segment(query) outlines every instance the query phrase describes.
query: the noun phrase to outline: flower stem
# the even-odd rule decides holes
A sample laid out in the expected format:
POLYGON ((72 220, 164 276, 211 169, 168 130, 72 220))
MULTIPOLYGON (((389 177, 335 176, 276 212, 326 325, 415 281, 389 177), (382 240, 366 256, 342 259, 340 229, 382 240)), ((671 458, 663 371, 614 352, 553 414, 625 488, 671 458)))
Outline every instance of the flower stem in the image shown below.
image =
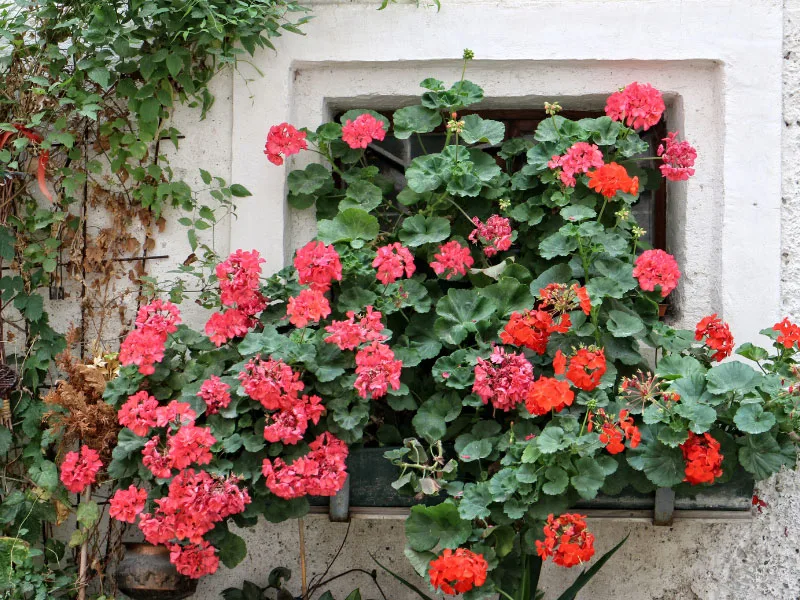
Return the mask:
POLYGON ((502 596, 508 599, 509 600, 515 600, 515 598, 514 598, 499 588, 495 590, 502 596))
POLYGON ((472 223, 472 217, 458 204, 454 201, 448 196, 447 199, 450 203, 454 206, 472 223))

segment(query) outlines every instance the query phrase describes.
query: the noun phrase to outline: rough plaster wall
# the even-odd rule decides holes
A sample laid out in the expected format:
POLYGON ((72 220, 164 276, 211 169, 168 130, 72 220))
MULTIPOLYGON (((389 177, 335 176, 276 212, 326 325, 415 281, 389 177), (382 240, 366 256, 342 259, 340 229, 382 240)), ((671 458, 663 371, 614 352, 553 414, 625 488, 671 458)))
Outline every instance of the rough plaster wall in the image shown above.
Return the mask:
MULTIPOLYGON (((657 600, 742 600, 794 600, 800 597, 800 476, 787 472, 762 484, 758 494, 770 504, 765 513, 748 522, 708 523, 682 521, 669 528, 658 528, 642 523, 596 520, 590 524, 597 537, 598 554, 606 550, 628 531, 632 537, 580 597, 596 600, 628 599, 657 600)), ((783 145, 783 262, 782 300, 785 313, 800 319, 800 164, 797 150, 800 146, 800 0, 785 0, 784 132, 783 145)), ((214 576, 202 579, 196 597, 203 600, 217 599, 221 590, 246 578, 263 584, 270 569, 281 564, 294 570, 295 583, 299 575, 296 522, 277 525, 265 523, 244 532, 250 552, 244 562, 232 572, 223 568, 214 576)), ((373 569, 368 553, 373 552, 407 576, 411 572, 402 553, 404 538, 402 521, 353 521, 348 542, 331 573, 354 567, 373 569)), ((319 573, 340 544, 346 525, 329 523, 325 517, 313 516, 305 519, 309 574, 319 573)), ((546 564, 541 582, 551 598, 566 587, 576 573, 546 564)), ((378 597, 368 580, 352 577, 331 588, 339 599, 354 586, 361 585, 366 597, 378 597)), ((381 582, 390 600, 409 600, 414 597, 382 575, 381 582)))

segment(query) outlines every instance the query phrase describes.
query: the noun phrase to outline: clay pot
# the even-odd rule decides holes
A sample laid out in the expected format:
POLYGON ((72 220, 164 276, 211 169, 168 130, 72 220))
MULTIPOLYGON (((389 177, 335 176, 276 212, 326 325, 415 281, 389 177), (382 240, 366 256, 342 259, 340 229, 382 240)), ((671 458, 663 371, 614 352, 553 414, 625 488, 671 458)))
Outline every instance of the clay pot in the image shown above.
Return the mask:
POLYGON ((666 313, 668 305, 664 303, 662 303, 658 305, 659 311, 659 319, 663 319, 666 313))
POLYGON ((179 574, 174 566, 169 562, 169 550, 165 547, 139 543, 125 543, 125 556, 117 567, 116 574, 117 585, 121 591, 134 600, 178 600, 190 597, 195 593, 197 586, 197 581, 179 574))

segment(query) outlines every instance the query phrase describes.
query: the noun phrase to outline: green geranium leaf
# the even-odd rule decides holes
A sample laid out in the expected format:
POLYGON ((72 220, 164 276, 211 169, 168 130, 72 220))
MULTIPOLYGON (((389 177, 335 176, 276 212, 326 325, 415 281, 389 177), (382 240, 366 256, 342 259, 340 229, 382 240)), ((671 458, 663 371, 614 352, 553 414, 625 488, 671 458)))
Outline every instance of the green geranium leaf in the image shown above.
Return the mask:
POLYGON ((578 474, 570 478, 570 482, 581 497, 587 500, 593 499, 597 494, 602 486, 605 479, 605 471, 595 459, 588 456, 578 459, 575 464, 578 474))
POLYGON ((405 219, 398 235, 399 239, 406 245, 412 247, 417 247, 429 243, 436 243, 447 239, 450 235, 450 224, 447 219, 440 217, 428 217, 420 214, 405 219))
POLYGON ((635 314, 624 312, 617 310, 611 310, 608 316, 608 320, 606 324, 609 332, 615 337, 628 337, 633 336, 641 332, 644 328, 644 324, 640 318, 635 314))
POLYGON ((491 300, 477 290, 451 288, 446 295, 439 300, 436 307, 436 313, 440 317, 436 322, 436 331, 445 342, 458 345, 466 338, 468 334, 477 330, 477 324, 491 316, 496 309, 491 300))
POLYGON ((534 303, 534 299, 530 292, 529 286, 523 285, 515 279, 510 277, 501 277, 497 283, 483 288, 483 293, 494 303, 497 317, 505 317, 513 312, 522 310, 533 307, 534 303))
POLYGON ((383 197, 380 188, 372 183, 362 180, 357 180, 348 186, 345 198, 339 204, 339 210, 343 211, 349 208, 358 208, 368 212, 376 208, 381 204, 383 197))
POLYGON ((243 538, 227 530, 225 537, 216 544, 219 551, 219 557, 222 562, 227 568, 232 569, 242 562, 247 554, 246 544, 243 538))
POLYGON ((709 392, 716 394, 726 394, 730 392, 736 392, 744 394, 755 389, 761 379, 761 375, 748 365, 740 362, 728 362, 715 366, 710 369, 706 375, 709 392))
POLYGON ((631 467, 644 473, 651 482, 660 487, 672 487, 682 482, 684 478, 685 463, 680 449, 667 446, 654 439, 649 428, 642 428, 643 442, 637 448, 628 450, 627 460, 631 467))
POLYGON ((332 244, 338 242, 359 240, 372 241, 379 233, 379 224, 377 218, 363 210, 355 208, 348 208, 340 213, 332 220, 318 220, 318 239, 327 244, 332 244))
POLYGON ((564 220, 572 222, 579 222, 588 219, 594 218, 597 214, 595 210, 587 206, 581 205, 569 205, 560 210, 560 215, 564 220))
POLYGON ((769 355, 768 351, 762 347, 756 346, 749 342, 748 342, 741 345, 736 351, 736 353, 750 360, 758 362, 767 359, 769 355))
POLYGON ((491 514, 489 507, 493 500, 493 496, 486 481, 476 484, 467 484, 464 489, 462 497, 458 507, 459 516, 466 521, 471 521, 478 518, 483 519, 488 518, 491 514))
POLYGON ((510 468, 504 468, 497 472, 489 481, 489 490, 495 502, 504 502, 511 498, 519 487, 519 483, 516 477, 516 469, 510 468))
POLYGON ((462 120, 464 125, 461 135, 464 142, 468 144, 483 143, 488 143, 492 145, 499 144, 505 136, 505 125, 498 121, 482 119, 481 117, 475 114, 465 115, 462 120))
POLYGON ((542 453, 547 454, 551 454, 567 448, 571 443, 572 439, 565 434, 564 430, 560 427, 550 425, 545 428, 539 436, 535 438, 536 444, 542 453))
POLYGON ((578 123, 557 115, 541 121, 534 135, 535 139, 540 142, 553 142, 566 140, 575 141, 582 141, 588 139, 589 133, 578 123))
POLYGON ((603 145, 607 146, 614 145, 623 125, 607 116, 597 118, 588 118, 579 120, 577 124, 591 134, 591 141, 599 145, 603 145))
POLYGON ((702 378, 705 374, 705 370, 701 363, 695 358, 678 354, 669 354, 659 361, 656 370, 656 375, 666 379, 672 379, 687 378, 694 375, 702 378))
MULTIPOLYGON (((38 486, 50 492, 55 491, 59 484, 58 470, 56 466, 52 461, 47 460, 43 460, 32 465, 28 471, 28 475, 33 482, 38 486)), ((124 429, 123 433, 130 430, 124 429)))
POLYGON ((347 287, 343 286, 340 294, 338 297, 337 307, 340 312, 344 313, 351 311, 358 313, 364 310, 364 307, 370 305, 374 306, 378 296, 373 292, 360 286, 347 287))
POLYGON ((445 168, 446 162, 441 154, 431 154, 418 157, 413 160, 405 172, 408 187, 413 191, 419 194, 434 191, 442 185, 443 181, 441 175, 445 168))
POLYGON ((462 406, 460 396, 454 392, 434 395, 420 406, 412 420, 412 424, 419 435, 431 443, 441 440, 446 435, 447 424, 459 416, 462 406))
POLYGON ((658 439, 661 443, 674 448, 685 442, 688 438, 689 432, 683 429, 675 430, 669 427, 662 427, 658 433, 658 439))
POLYGON ((89 528, 95 525, 98 521, 100 517, 100 510, 98 505, 95 501, 89 500, 90 501, 85 501, 78 505, 76 513, 76 521, 84 528, 89 528))
POLYGON ((617 281, 608 277, 592 277, 586 285, 587 292, 591 300, 592 306, 599 306, 606 297, 621 299, 626 291, 617 281))
POLYGON ((558 264, 547 269, 531 282, 530 287, 531 294, 538 296, 541 290, 551 283, 568 283, 572 278, 572 272, 568 264, 558 264))
POLYGON ((465 462, 472 462, 483 459, 490 455, 493 449, 491 441, 488 439, 478 439, 469 442, 463 447, 459 453, 459 458, 465 462))
POLYGON ((689 427, 694 433, 699 434, 703 433, 709 430, 716 420, 717 414, 716 410, 711 406, 682 396, 679 402, 676 403, 674 409, 676 413, 690 421, 689 427))
POLYGON ((442 382, 448 387, 455 389, 464 389, 472 386, 474 379, 474 374, 475 358, 477 354, 476 350, 461 349, 449 355, 440 357, 435 363, 432 368, 432 374, 436 381, 442 382))
POLYGON ((765 411, 762 405, 758 404, 747 404, 739 407, 734 417, 734 422, 739 430, 745 433, 752 434, 760 434, 768 431, 776 424, 776 418, 773 413, 765 411))
POLYGON ((394 136, 398 139, 407 139, 414 133, 427 133, 432 131, 442 123, 441 112, 419 105, 415 105, 399 109, 395 111, 393 116, 394 126, 394 136))
POLYGON ((739 450, 739 461, 744 469, 754 476, 756 480, 762 480, 781 470, 783 466, 794 460, 784 452, 774 437, 766 433, 756 435, 748 435, 736 441, 742 446, 739 450))
POLYGON ((560 467, 552 466, 545 471, 545 477, 547 481, 542 487, 542 491, 546 494, 551 495, 560 495, 564 493, 569 483, 569 477, 566 471, 560 467))
POLYGON ((333 189, 333 180, 330 171, 320 164, 316 163, 312 163, 304 169, 291 171, 287 178, 288 189, 291 194, 300 195, 312 195, 328 188, 333 189))
MULTIPOLYGON (((541 241, 539 245, 540 256, 546 259, 551 259, 560 256, 567 256, 578 248, 578 240, 570 236, 566 236, 560 232, 555 232, 541 241)), ((591 282, 596 281, 593 278, 591 282)))
POLYGON ((455 548, 466 542, 472 531, 471 523, 460 518, 458 509, 451 502, 444 502, 434 506, 413 506, 407 519, 405 527, 408 544, 414 550, 419 552, 433 549, 438 545, 444 548, 455 548))

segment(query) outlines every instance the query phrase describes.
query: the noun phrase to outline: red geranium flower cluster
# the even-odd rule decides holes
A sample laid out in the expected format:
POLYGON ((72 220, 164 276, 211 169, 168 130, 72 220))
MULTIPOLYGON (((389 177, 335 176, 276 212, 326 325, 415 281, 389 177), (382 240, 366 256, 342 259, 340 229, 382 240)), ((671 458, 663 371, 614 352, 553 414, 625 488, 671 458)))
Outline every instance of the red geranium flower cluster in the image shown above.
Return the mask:
POLYGON ((588 392, 594 390, 599 384, 607 369, 606 361, 603 349, 592 346, 578 349, 569 360, 568 368, 566 358, 559 349, 553 363, 556 374, 566 374, 567 379, 569 379, 575 387, 588 392))
POLYGON ((593 544, 595 536, 586 530, 586 516, 577 514, 564 514, 556 518, 551 513, 544 528, 545 541, 536 540, 537 553, 544 560, 552 556, 554 563, 566 567, 571 567, 590 560, 595 552, 593 544))
POLYGON ((238 377, 246 393, 253 399, 261 403, 266 410, 273 410, 291 408, 298 397, 298 393, 304 389, 304 384, 300 379, 300 374, 293 371, 290 366, 280 360, 262 360, 259 354, 246 364, 243 371, 239 373, 238 377))
POLYGON ((287 122, 282 124, 270 127, 264 152, 267 156, 268 160, 274 164, 279 166, 283 164, 283 157, 287 157, 298 153, 302 150, 307 148, 306 133, 298 130, 287 122))
POLYGON ((125 366, 133 364, 137 365, 140 373, 144 375, 152 375, 155 371, 154 365, 163 359, 165 345, 168 334, 177 332, 177 325, 181 322, 180 313, 174 304, 156 299, 151 303, 140 308, 137 314, 135 329, 129 333, 121 343, 119 357, 120 364, 125 366))
POLYGON ((215 547, 204 540, 198 544, 188 544, 186 545, 174 544, 169 545, 170 553, 170 562, 174 565, 179 573, 185 576, 195 579, 199 578, 205 575, 214 573, 218 569, 219 563, 215 547))
POLYGON ((335 344, 342 350, 352 350, 365 342, 384 341, 388 338, 382 332, 384 328, 381 312, 377 311, 370 305, 366 307, 366 313, 356 321, 356 314, 353 310, 347 312, 348 320, 335 320, 324 329, 330 334, 324 338, 325 342, 335 344))
POLYGON ((610 454, 618 454, 625 450, 624 440, 629 440, 629 448, 636 448, 641 440, 641 435, 632 418, 627 410, 620 410, 618 421, 613 415, 609 415, 601 408, 592 413, 590 410, 588 421, 588 431, 592 432, 596 427, 599 431, 599 440, 610 454))
POLYGON ((439 252, 434 255, 435 260, 429 264, 437 275, 444 275, 447 280, 455 276, 464 275, 467 273, 467 269, 473 267, 474 261, 471 255, 469 248, 462 246, 456 239, 439 246, 439 252))
POLYGON ((331 312, 330 305, 325 295, 321 292, 310 288, 304 289, 295 297, 290 297, 288 301, 287 312, 290 323, 299 328, 304 328, 310 323, 315 323, 328 316, 331 312))
POLYGON ((203 465, 211 463, 212 457, 210 449, 216 441, 209 427, 199 427, 189 423, 178 428, 177 432, 172 435, 168 434, 167 445, 167 455, 171 462, 172 468, 183 469, 193 464, 203 465))
POLYGON ((272 462, 265 458, 262 465, 262 472, 266 479, 267 488, 276 496, 286 499, 298 498, 306 495, 319 496, 333 496, 342 488, 347 477, 346 464, 348 449, 346 444, 328 432, 324 432, 309 445, 311 452, 295 460, 290 464, 286 464, 281 458, 277 458, 272 462))
POLYGON ((192 424, 196 418, 196 414, 189 404, 185 402, 171 401, 165 406, 156 409, 156 426, 161 427, 165 427, 172 425, 178 427, 185 424, 192 424))
POLYGON ((383 122, 377 119, 368 113, 364 113, 353 120, 347 120, 342 129, 342 139, 351 149, 366 148, 374 140, 382 141, 385 137, 386 133, 383 122))
POLYGON ((246 335, 250 328, 254 323, 253 319, 237 309, 229 309, 225 311, 212 314, 205 326, 205 332, 209 338, 217 347, 234 338, 246 335))
POLYGON ((671 132, 662 140, 666 143, 659 145, 657 152, 658 156, 661 156, 664 163, 659 167, 664 177, 669 180, 676 181, 688 180, 690 176, 694 176, 695 170, 692 168, 697 157, 697 151, 686 141, 677 141, 677 132, 671 132))
POLYGON ((492 354, 488 360, 478 357, 474 372, 475 378, 472 391, 480 397, 485 405, 490 401, 495 408, 505 411, 512 410, 525 399, 533 379, 533 369, 530 363, 522 354, 507 353, 502 346, 494 346, 492 354))
POLYGON ((429 567, 430 582, 433 587, 439 589, 444 593, 450 595, 461 594, 467 592, 473 588, 482 586, 485 582, 488 568, 488 564, 482 554, 477 554, 465 548, 457 548, 455 551, 446 548, 441 555, 430 562, 429 567))
POLYGON ((102 462, 97 451, 86 446, 81 446, 79 451, 72 451, 66 454, 65 459, 61 465, 60 480, 68 490, 74 493, 80 493, 88 486, 93 484, 96 480, 97 473, 102 467, 102 462))
MULTIPOLYGON (((591 303, 586 288, 574 284, 570 286, 563 283, 550 283, 546 287, 539 290, 539 296, 541 299, 541 308, 551 308, 558 313, 566 313, 579 307, 588 316, 591 312, 591 303)), ((563 316, 569 319, 568 315, 563 316)))
POLYGON ((686 463, 684 480, 693 485, 704 483, 713 483, 715 479, 722 475, 721 465, 724 457, 720 452, 720 443, 707 432, 699 435, 690 431, 688 440, 680 445, 686 463))
POLYGON ((158 478, 165 479, 171 477, 173 469, 183 469, 192 464, 209 464, 212 458, 210 448, 216 441, 208 427, 199 427, 194 425, 195 413, 188 404, 172 401, 167 406, 157 408, 155 414, 156 427, 168 427, 166 448, 163 448, 161 435, 156 435, 150 438, 142 450, 143 464, 158 478))
POLYGON ((301 285, 308 284, 310 288, 323 292, 330 289, 332 281, 342 281, 342 267, 339 254, 332 245, 326 245, 320 241, 311 241, 297 251, 294 261, 294 266, 298 273, 298 280, 301 285))
POLYGON ((787 318, 775 324, 772 328, 775 331, 780 332, 777 338, 777 342, 787 348, 791 348, 800 342, 800 326, 793 323, 787 318))
POLYGON ((583 142, 577 142, 567 150, 563 156, 553 155, 552 159, 548 162, 548 167, 552 169, 561 169, 559 176, 564 185, 570 187, 575 187, 576 183, 575 175, 585 173, 594 168, 602 167, 604 163, 603 154, 596 145, 583 142))
POLYGON ((224 261, 217 265, 215 272, 218 280, 221 294, 220 299, 223 306, 228 308, 222 312, 212 314, 205 326, 205 331, 213 343, 219 347, 228 340, 245 335, 256 322, 254 316, 266 307, 267 300, 260 292, 261 265, 265 261, 256 250, 248 252, 238 249, 224 261))
POLYGON ((150 428, 156 426, 156 412, 159 407, 158 401, 146 391, 140 391, 128 398, 128 399, 118 411, 118 420, 119 424, 130 429, 138 436, 145 436, 149 433, 150 428))
POLYGON ((143 511, 147 500, 147 490, 130 485, 128 489, 118 489, 110 500, 109 515, 117 520, 129 523, 134 523, 137 515, 143 511))
POLYGON ((481 242, 484 246, 484 253, 487 257, 491 257, 495 255, 499 252, 508 250, 511 246, 512 240, 512 230, 509 219, 496 214, 490 216, 484 225, 478 217, 473 217, 472 221, 476 228, 470 234, 468 238, 471 242, 476 243, 481 242))
POLYGON ((206 413, 210 415, 218 413, 220 409, 226 408, 231 403, 230 385, 224 382, 217 375, 213 375, 203 382, 197 396, 201 398, 206 404, 206 413))
POLYGON ((624 122, 629 127, 646 130, 658 123, 665 109, 665 105, 661 93, 650 85, 633 82, 620 91, 614 93, 607 100, 605 111, 606 115, 616 121, 624 122))
POLYGON ((412 276, 416 269, 414 262, 414 258, 411 252, 399 242, 396 242, 377 249, 375 258, 371 266, 377 269, 376 278, 385 285, 395 282, 399 278, 412 276))
POLYGON ((501 342, 507 344, 526 347, 541 355, 545 353, 550 336, 553 332, 565 333, 569 330, 570 324, 569 315, 561 315, 560 320, 556 322, 551 313, 544 310, 531 309, 520 313, 514 312, 500 335, 501 342))
POLYGON ((624 167, 614 162, 604 165, 593 171, 589 172, 589 180, 588 187, 607 198, 611 198, 619 192, 627 193, 634 196, 638 194, 639 186, 639 182, 638 177, 631 178, 624 167))
POLYGON ((542 376, 531 385, 525 401, 526 408, 530 414, 538 416, 546 414, 551 411, 560 412, 564 407, 572 405, 574 398, 574 394, 568 382, 548 377, 542 376))
POLYGON ((267 423, 264 429, 264 438, 271 443, 279 442, 289 445, 297 444, 303 437, 308 427, 308 422, 318 423, 321 415, 325 413, 325 408, 320 397, 315 395, 311 396, 303 395, 300 399, 294 402, 291 407, 282 409, 267 417, 267 423))
POLYGON ((354 386, 360 397, 365 398, 369 396, 374 399, 384 396, 387 392, 389 385, 394 390, 398 390, 400 386, 400 378, 402 367, 402 361, 396 360, 393 352, 389 346, 378 342, 374 342, 368 346, 358 351, 355 358, 357 376, 354 386))
POLYGON ((676 288, 681 274, 677 262, 673 256, 660 249, 645 250, 636 260, 632 275, 637 278, 641 289, 647 291, 654 291, 657 285, 660 289, 661 296, 665 297, 676 288))
POLYGON ((703 341, 707 347, 715 351, 711 358, 719 362, 731 355, 734 348, 734 340, 728 324, 719 319, 716 314, 705 317, 697 324, 695 331, 695 339, 698 341, 703 341))

